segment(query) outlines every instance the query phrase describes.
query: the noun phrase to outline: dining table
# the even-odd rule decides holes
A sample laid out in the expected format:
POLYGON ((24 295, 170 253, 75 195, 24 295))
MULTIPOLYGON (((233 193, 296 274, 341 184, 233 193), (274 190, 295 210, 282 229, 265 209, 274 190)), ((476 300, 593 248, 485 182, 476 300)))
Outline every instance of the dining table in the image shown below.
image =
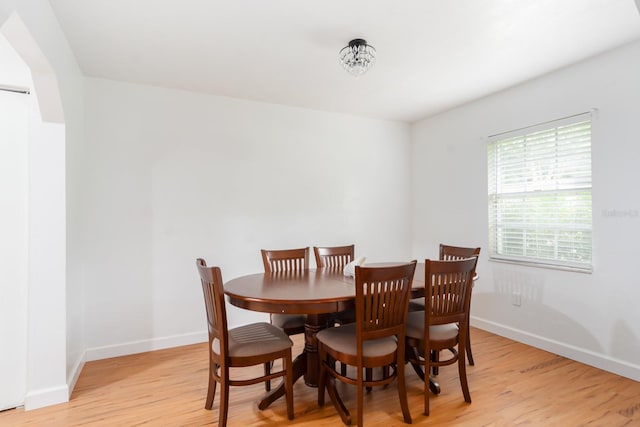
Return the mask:
MULTIPOLYGON (((345 276, 341 268, 318 268, 299 271, 288 271, 269 273, 259 273, 242 276, 232 279, 224 284, 225 294, 230 304, 248 310, 267 313, 300 314, 306 315, 304 345, 304 349, 293 361, 294 382, 303 376, 306 385, 317 388, 320 364, 316 334, 329 325, 332 314, 354 308, 356 295, 353 277, 345 276)), ((424 297, 424 263, 418 263, 414 275, 411 298, 424 297)), ((268 393, 259 404, 259 409, 264 409, 284 394, 284 382, 268 393)), ((365 266, 393 266, 401 263, 382 263, 368 264, 365 266)))

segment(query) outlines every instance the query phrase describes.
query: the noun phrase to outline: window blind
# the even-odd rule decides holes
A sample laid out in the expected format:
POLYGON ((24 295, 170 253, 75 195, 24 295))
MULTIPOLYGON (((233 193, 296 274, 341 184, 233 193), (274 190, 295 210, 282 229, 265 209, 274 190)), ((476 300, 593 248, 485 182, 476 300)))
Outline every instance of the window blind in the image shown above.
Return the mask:
POLYGON ((490 137, 488 147, 489 258, 503 260, 591 270, 592 249, 591 148, 591 114, 587 113, 490 137))

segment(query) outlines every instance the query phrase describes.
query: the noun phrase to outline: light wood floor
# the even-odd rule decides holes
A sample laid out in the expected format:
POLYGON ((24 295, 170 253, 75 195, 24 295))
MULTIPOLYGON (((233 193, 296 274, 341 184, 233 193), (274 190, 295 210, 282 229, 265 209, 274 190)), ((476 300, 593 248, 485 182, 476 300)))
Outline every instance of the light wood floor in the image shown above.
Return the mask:
MULTIPOLYGON (((467 369, 473 403, 464 403, 455 366, 442 368, 439 377, 443 393, 431 399, 431 416, 422 415, 423 405, 422 384, 410 367, 406 372, 409 403, 414 424, 427 424, 431 426, 511 426, 518 425, 541 426, 640 426, 640 383, 611 374, 474 328, 472 336, 476 366, 467 369)), ((206 343, 86 363, 69 403, 26 412, 20 408, 0 413, 0 426, 131 426, 143 424, 154 426, 187 426, 216 425, 217 419, 218 395, 210 412, 203 408, 206 395, 208 362, 206 343)), ((260 411, 256 404, 265 389, 263 385, 230 388, 229 426, 325 425, 330 426, 342 425, 328 397, 324 408, 318 408, 316 402, 317 391, 299 381, 294 388, 295 420, 287 421, 285 403, 278 401, 265 411, 260 411)), ((365 396, 365 425, 370 426, 403 426, 395 384, 385 389, 377 388, 365 396)), ((339 389, 349 410, 355 410, 355 389, 344 385, 339 389)), ((302 347, 302 336, 294 337, 296 354, 302 347)))

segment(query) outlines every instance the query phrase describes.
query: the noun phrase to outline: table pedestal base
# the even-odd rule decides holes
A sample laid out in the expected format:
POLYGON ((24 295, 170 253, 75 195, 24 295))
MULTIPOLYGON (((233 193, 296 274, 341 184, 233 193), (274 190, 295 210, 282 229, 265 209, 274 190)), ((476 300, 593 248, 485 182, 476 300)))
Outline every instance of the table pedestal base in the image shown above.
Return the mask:
MULTIPOLYGON (((285 395, 285 384, 282 380, 277 387, 266 394, 261 400, 258 405, 259 410, 263 410, 269 407, 274 402, 281 397, 285 395)), ((307 356, 306 351, 304 351, 293 360, 293 383, 294 383, 305 374, 307 363, 307 356)))
POLYGON ((305 383, 307 386, 314 387, 318 387, 318 379, 320 368, 320 362, 318 356, 318 344, 316 334, 321 330, 327 328, 327 322, 330 316, 325 314, 314 314, 310 315, 307 315, 307 323, 305 323, 305 340, 304 353, 306 353, 306 368, 304 373, 305 383))
MULTIPOLYGON (((311 387, 318 387, 318 381, 319 369, 318 348, 316 334, 321 330, 326 328, 327 322, 330 316, 326 314, 311 314, 307 316, 307 323, 305 323, 305 343, 303 352, 294 359, 293 364, 293 384, 301 377, 304 376, 305 384, 311 387)), ((261 410, 265 409, 272 403, 285 394, 284 385, 284 380, 278 387, 266 394, 260 402, 258 406, 261 410)))

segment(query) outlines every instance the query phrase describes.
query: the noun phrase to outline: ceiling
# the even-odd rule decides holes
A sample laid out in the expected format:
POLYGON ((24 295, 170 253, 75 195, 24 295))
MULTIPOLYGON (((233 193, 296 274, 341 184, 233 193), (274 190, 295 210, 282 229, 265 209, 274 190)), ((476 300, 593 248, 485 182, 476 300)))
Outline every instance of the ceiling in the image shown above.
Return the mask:
POLYGON ((49 0, 84 74, 88 76, 213 94, 237 98, 406 122, 412 122, 506 88, 640 38, 640 16, 635 0, 395 0, 49 0), (364 38, 377 49, 377 64, 366 74, 358 78, 351 76, 338 63, 338 51, 354 38, 364 38))

